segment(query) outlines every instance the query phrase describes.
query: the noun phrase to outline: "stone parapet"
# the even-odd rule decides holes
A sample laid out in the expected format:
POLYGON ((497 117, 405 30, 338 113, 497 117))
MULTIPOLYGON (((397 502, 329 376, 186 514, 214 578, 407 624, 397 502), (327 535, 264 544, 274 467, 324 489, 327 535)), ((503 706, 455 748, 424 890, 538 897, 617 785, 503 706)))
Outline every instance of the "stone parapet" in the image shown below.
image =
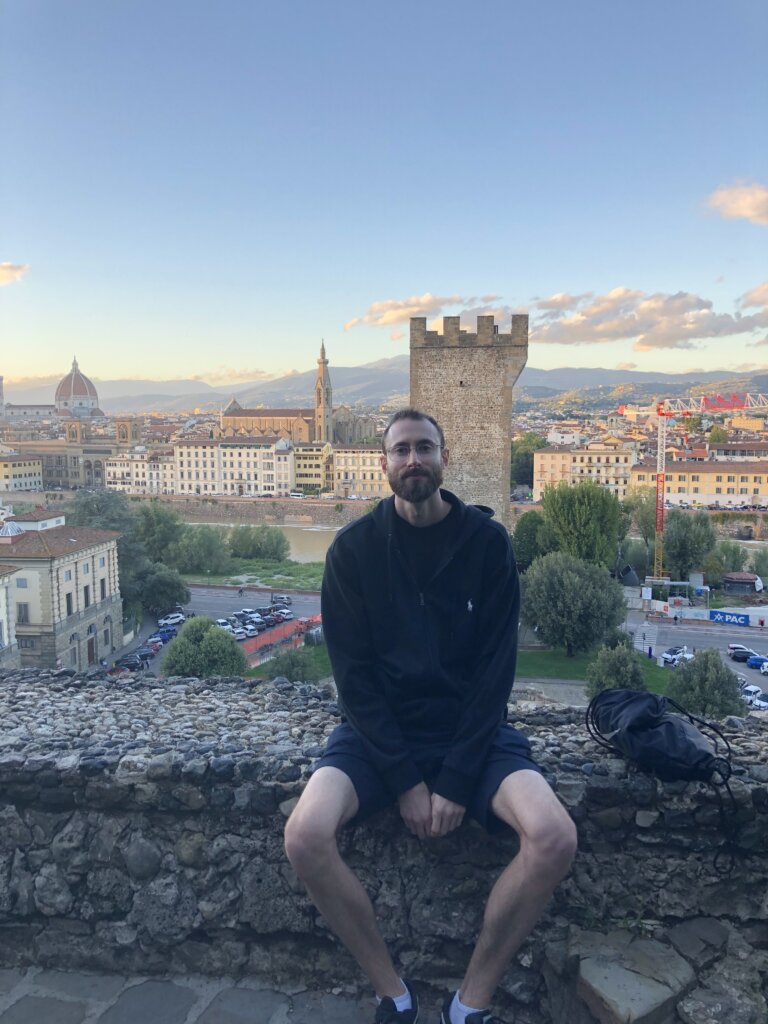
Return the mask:
MULTIPOLYGON (((282 853, 282 830, 325 737, 339 718, 332 687, 234 679, 70 678, 43 672, 0 670, 0 793, 0 959, 7 967, 33 964, 155 974, 195 972, 260 977, 276 984, 298 979, 316 989, 363 984, 357 969, 319 919, 282 853)), ((738 993, 743 1021, 765 1022, 768 937, 768 732, 758 719, 730 719, 725 727, 735 752, 736 856, 731 874, 719 874, 714 860, 723 843, 717 797, 704 784, 663 784, 597 748, 584 731, 582 712, 512 704, 509 718, 530 736, 535 756, 579 828, 579 850, 571 872, 503 980, 501 999, 513 1006, 518 1024, 571 1024, 726 1020, 708 1012, 738 993)), ((341 836, 342 851, 371 894, 387 940, 407 975, 436 990, 460 979, 491 883, 516 851, 515 836, 491 840, 471 822, 443 840, 421 843, 407 833, 393 810, 341 836)))

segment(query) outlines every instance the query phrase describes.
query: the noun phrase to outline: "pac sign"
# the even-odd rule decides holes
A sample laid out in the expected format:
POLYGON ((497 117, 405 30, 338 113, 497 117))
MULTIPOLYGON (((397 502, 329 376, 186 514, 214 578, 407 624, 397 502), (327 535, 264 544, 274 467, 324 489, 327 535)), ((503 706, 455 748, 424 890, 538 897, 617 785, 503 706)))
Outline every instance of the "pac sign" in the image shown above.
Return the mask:
POLYGON ((730 625, 749 626, 749 615, 743 614, 738 614, 715 610, 710 610, 709 617, 711 621, 730 625))

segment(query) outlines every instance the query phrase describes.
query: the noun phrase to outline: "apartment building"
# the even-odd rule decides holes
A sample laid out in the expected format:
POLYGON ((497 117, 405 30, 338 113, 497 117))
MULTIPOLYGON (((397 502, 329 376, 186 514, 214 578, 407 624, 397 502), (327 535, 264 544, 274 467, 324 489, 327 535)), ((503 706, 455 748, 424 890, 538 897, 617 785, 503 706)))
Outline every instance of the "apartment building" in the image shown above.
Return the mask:
POLYGON ((121 491, 130 494, 162 495, 175 493, 175 478, 176 466, 173 449, 151 450, 142 447, 132 451, 107 459, 105 465, 105 486, 109 489, 121 491))
POLYGON ((0 564, 0 668, 14 668, 20 666, 19 653, 15 633, 15 606, 12 598, 14 593, 13 579, 19 567, 11 564, 5 565, 0 564))
POLYGON ((295 443, 294 448, 295 486, 297 491, 305 491, 311 493, 322 491, 332 491, 334 486, 333 469, 333 446, 329 443, 295 443))
POLYGON ((43 487, 43 467, 41 458, 30 457, 13 452, 0 453, 0 491, 12 492, 19 491, 41 491, 43 487))
POLYGON ((15 632, 22 666, 85 668, 111 656, 122 644, 122 603, 120 598, 116 532, 55 524, 62 514, 37 511, 7 520, 0 529, 0 568, 16 567, 10 583, 15 617, 15 632))
MULTIPOLYGON (((678 460, 667 464, 665 474, 665 498, 674 505, 718 505, 724 508, 746 505, 768 505, 768 459, 763 461, 703 462, 678 460)), ((631 486, 656 486, 656 464, 646 461, 631 467, 631 486)))
POLYGON ((546 486, 554 486, 563 480, 572 485, 589 478, 615 495, 619 500, 623 500, 630 485, 630 468, 637 460, 637 446, 633 443, 629 444, 619 439, 610 438, 577 447, 552 445, 534 452, 533 495, 535 501, 539 501, 546 486))
POLYGON ((336 494, 345 498, 352 496, 363 498, 384 497, 391 492, 386 474, 381 467, 382 448, 377 444, 359 444, 345 446, 337 445, 334 449, 334 489, 336 494))

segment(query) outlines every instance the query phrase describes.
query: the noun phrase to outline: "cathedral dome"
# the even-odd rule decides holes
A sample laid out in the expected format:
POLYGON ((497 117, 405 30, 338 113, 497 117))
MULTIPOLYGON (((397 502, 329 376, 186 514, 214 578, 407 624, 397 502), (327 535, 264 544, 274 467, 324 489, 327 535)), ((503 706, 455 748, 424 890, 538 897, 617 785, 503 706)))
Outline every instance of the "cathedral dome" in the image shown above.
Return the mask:
POLYGON ((95 387, 89 378, 82 373, 75 358, 73 362, 71 371, 58 384, 55 395, 55 400, 57 404, 74 400, 93 399, 94 405, 98 405, 98 396, 95 387))

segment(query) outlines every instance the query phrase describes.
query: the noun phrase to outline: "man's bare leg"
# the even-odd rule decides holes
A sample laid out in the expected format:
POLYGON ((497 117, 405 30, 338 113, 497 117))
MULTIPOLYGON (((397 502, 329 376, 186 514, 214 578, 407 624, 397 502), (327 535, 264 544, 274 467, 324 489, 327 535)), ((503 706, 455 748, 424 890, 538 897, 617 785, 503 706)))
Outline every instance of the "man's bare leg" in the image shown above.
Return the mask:
POLYGON ((285 848, 289 860, 306 887, 310 897, 330 927, 356 959, 380 998, 386 996, 395 997, 403 994, 403 987, 378 927, 370 900, 358 879, 340 857, 336 837, 338 829, 354 816, 358 808, 358 801, 351 779, 340 770, 331 766, 325 766, 318 769, 311 778, 287 824, 285 832, 285 848))
POLYGON ((520 839, 520 852, 498 878, 490 894, 485 910, 483 927, 460 990, 460 998, 464 1005, 480 1009, 490 1005, 494 992, 512 957, 534 926, 557 885, 568 871, 576 848, 576 829, 571 819, 541 775, 532 771, 524 770, 505 777, 490 804, 495 814, 516 830, 520 839))

